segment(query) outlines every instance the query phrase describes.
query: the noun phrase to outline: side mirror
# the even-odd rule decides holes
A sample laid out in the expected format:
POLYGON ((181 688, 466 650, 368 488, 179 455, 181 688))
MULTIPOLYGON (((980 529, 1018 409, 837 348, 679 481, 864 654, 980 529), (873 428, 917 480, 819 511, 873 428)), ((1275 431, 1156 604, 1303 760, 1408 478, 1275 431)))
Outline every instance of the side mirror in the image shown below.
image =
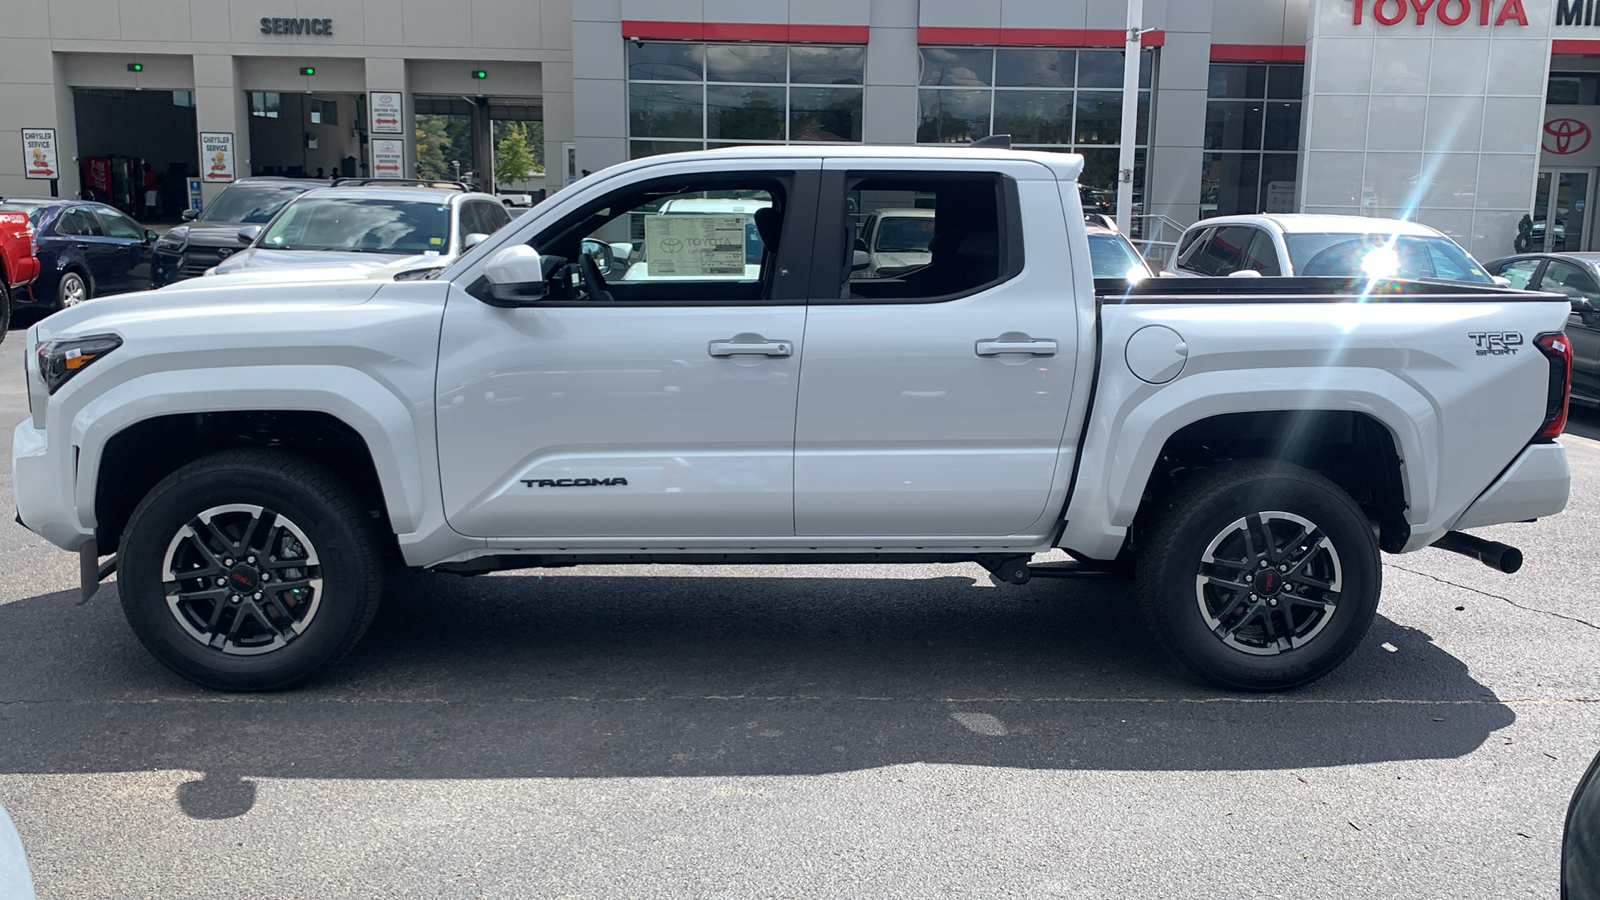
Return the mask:
POLYGON ((869 252, 869 248, 865 241, 860 238, 855 238, 853 245, 853 249, 858 252, 869 252))
POLYGON ((1231 273, 1226 277, 1233 278, 1258 278, 1263 277, 1259 271, 1247 269, 1242 269, 1231 273))
POLYGON ((870 265, 871 261, 870 254, 865 250, 857 249, 853 251, 852 264, 851 268, 853 272, 867 269, 870 265))
POLYGON ((1585 327, 1594 327, 1600 319, 1600 310, 1597 310, 1589 298, 1576 296, 1571 298, 1572 313, 1578 315, 1585 327))
POLYGON ((261 226, 252 225, 241 228, 237 231, 237 238, 240 243, 247 244, 254 242, 261 232, 261 226))
POLYGON ((464 253, 482 243, 489 235, 475 232, 467 234, 463 239, 462 244, 462 252, 464 253))
POLYGON ((194 221, 200 214, 200 210, 188 208, 182 211, 180 215, 183 221, 194 221))
POLYGON ((158 240, 160 236, 154 231, 146 228, 143 235, 143 242, 147 244, 152 243, 158 240))
POLYGON ((534 248, 526 244, 515 244, 495 252, 485 266, 484 274, 489 296, 485 301, 497 307, 512 308, 529 305, 543 297, 546 290, 542 259, 534 248))
POLYGON ((1492 275, 1491 278, 1495 284, 1503 288, 1511 288, 1513 285, 1509 278, 1499 275, 1492 275))
POLYGON ((610 275, 616 261, 615 252, 610 243, 586 238, 581 243, 581 249, 583 253, 593 259, 600 272, 604 275, 610 275))

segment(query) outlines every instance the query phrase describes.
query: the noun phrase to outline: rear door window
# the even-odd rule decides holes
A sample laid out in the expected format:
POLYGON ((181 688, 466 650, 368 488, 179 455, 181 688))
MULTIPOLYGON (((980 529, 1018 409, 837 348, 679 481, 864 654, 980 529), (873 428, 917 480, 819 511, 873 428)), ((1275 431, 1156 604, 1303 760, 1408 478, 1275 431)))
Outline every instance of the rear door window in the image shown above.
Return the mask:
POLYGON ((1201 275, 1216 277, 1225 276, 1244 268, 1244 254, 1257 230, 1247 226, 1218 226, 1202 244, 1198 244, 1186 261, 1185 267, 1201 275))
POLYGON ((1542 261, 1536 258, 1515 260, 1501 267, 1498 274, 1508 280, 1512 289, 1523 290, 1528 290, 1542 261))

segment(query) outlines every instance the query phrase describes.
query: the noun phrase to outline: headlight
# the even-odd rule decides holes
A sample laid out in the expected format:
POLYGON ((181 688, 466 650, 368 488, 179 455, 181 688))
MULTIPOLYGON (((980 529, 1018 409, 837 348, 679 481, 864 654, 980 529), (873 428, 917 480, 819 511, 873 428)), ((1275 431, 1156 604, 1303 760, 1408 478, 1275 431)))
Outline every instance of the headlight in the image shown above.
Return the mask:
POLYGON ((156 249, 167 252, 178 253, 184 248, 185 242, 180 239, 176 240, 164 237, 156 242, 156 249))
POLYGON ((60 387, 85 368, 122 345, 122 339, 114 334, 98 334, 84 337, 49 341, 39 346, 37 352, 39 373, 49 393, 53 395, 60 387))

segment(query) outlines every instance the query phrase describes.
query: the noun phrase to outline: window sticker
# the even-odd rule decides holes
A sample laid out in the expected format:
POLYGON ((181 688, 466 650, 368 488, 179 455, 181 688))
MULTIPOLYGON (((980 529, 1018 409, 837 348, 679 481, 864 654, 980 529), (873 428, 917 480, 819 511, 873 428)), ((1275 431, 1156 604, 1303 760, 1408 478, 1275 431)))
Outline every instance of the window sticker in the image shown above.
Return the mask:
POLYGON ((710 276, 743 275, 745 271, 745 216, 733 216, 664 214, 647 216, 645 220, 646 263, 649 276, 710 276))

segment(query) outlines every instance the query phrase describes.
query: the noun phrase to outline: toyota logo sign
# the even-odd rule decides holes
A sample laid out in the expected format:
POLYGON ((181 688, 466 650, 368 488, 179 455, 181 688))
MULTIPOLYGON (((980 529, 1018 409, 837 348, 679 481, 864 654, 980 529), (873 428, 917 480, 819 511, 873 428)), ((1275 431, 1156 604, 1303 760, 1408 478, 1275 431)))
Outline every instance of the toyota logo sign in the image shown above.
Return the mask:
POLYGON ((1544 124, 1544 131, 1547 137, 1542 144, 1543 151, 1558 155, 1567 155, 1579 152, 1589 145, 1592 135, 1590 128, 1581 121, 1571 118, 1558 118, 1544 124))

